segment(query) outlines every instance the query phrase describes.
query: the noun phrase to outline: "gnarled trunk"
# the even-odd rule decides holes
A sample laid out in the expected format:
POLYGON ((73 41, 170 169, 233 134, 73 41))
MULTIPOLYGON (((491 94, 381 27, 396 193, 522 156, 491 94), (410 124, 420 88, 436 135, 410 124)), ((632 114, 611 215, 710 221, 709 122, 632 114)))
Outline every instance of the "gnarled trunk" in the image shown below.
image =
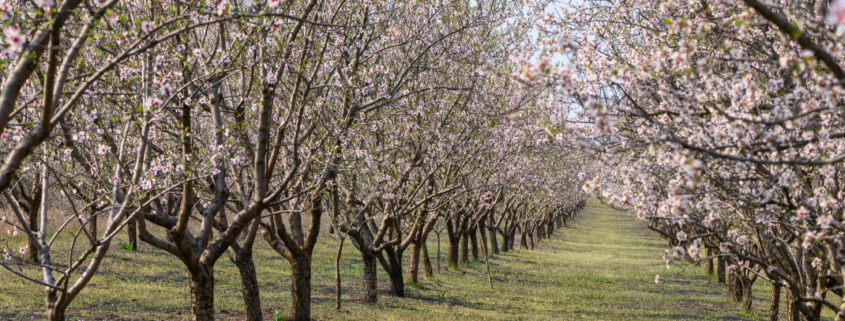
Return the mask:
POLYGON ((299 321, 310 321, 311 281, 311 267, 312 261, 310 256, 296 257, 291 264, 291 307, 290 316, 292 320, 299 321))
POLYGON ((213 268, 200 266, 194 271, 190 271, 190 281, 191 321, 207 321, 214 320, 214 283, 213 268))
POLYGON ((717 275, 717 282, 720 283, 725 283, 726 281, 725 268, 725 262, 723 258, 722 257, 718 257, 716 258, 717 262, 717 267, 716 271, 717 275))
POLYGON ((364 254, 362 250, 364 282, 365 301, 373 303, 377 302, 378 298, 378 292, 377 269, 376 256, 372 254, 364 254))

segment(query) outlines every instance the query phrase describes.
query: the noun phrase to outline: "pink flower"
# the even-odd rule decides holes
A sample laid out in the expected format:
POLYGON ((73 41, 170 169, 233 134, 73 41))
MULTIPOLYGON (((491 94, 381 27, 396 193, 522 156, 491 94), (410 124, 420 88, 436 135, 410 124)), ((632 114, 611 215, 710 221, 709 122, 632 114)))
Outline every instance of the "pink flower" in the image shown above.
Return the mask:
POLYGON ((101 145, 103 144, 99 145, 97 152, 100 155, 105 155, 109 150, 109 148, 105 145, 101 145))
POLYGON ((54 7, 56 4, 55 0, 36 0, 36 5, 43 8, 52 7, 54 7))
POLYGON ((151 32, 153 28, 153 24, 152 23, 148 21, 145 21, 141 23, 141 28, 142 32, 147 33, 151 32))
POLYGON ((27 247, 25 246, 21 247, 19 249, 20 254, 22 254, 22 255, 27 253, 27 247))
POLYGON ((199 20, 199 15, 196 11, 192 11, 189 15, 190 19, 195 23, 197 23, 199 20))
POLYGON ((25 41, 25 39, 20 33, 17 27, 12 26, 5 29, 4 32, 6 39, 7 44, 13 48, 18 49, 22 48, 25 41))
POLYGON ((826 22, 830 24, 841 25, 845 24, 845 0, 835 0, 828 8, 828 14, 826 20, 826 22))
POLYGON ((172 90, 172 88, 170 84, 169 84, 166 83, 161 85, 160 90, 162 96, 166 96, 171 94, 172 90))
POLYGON ((267 5, 268 3, 268 7, 273 8, 279 7, 281 3, 281 0, 268 0, 267 5))
POLYGON ((227 0, 224 0, 219 3, 217 12, 218 16, 223 16, 229 9, 229 4, 227 0))
POLYGON ((151 98, 146 101, 146 105, 149 107, 158 107, 162 105, 162 100, 158 98, 151 98))

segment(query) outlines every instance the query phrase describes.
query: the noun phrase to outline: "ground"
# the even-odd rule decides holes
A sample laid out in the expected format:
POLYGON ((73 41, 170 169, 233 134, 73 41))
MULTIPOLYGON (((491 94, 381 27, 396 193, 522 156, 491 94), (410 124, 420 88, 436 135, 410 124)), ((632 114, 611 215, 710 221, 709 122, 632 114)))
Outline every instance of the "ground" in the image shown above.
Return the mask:
MULTIPOLYGON (((667 269, 660 259, 666 243, 625 212, 616 211, 590 199, 587 207, 573 224, 556 232, 553 238, 542 243, 536 251, 518 250, 491 257, 494 288, 490 290, 483 262, 472 262, 458 271, 443 269, 434 277, 408 289, 408 297, 399 299, 388 296, 389 283, 383 271, 379 272, 381 293, 378 304, 363 304, 360 259, 353 247, 346 247, 341 264, 343 283, 342 309, 338 313, 334 308, 334 259, 337 241, 325 232, 315 253, 312 316, 319 320, 687 320, 765 320, 768 301, 766 285, 759 281, 755 293, 754 314, 741 314, 725 293, 727 288, 714 282, 701 267, 667 269), (653 282, 658 273, 661 277, 660 285, 653 282)), ((184 269, 173 257, 143 244, 137 253, 115 247, 106 264, 90 286, 85 289, 69 310, 70 320, 182 320, 188 317, 188 291, 184 269)), ((289 303, 289 266, 261 242, 255 255, 265 315, 269 321, 276 312, 286 316, 289 303)), ((5 271, 0 271, 0 319, 41 319, 42 292, 5 271)), ((216 269, 216 307, 219 319, 241 320, 244 312, 240 295, 238 272, 227 258, 221 258, 216 269)), ((436 240, 429 246, 433 257, 436 253, 436 240)), ((444 237, 441 254, 445 255, 447 248, 444 237)))

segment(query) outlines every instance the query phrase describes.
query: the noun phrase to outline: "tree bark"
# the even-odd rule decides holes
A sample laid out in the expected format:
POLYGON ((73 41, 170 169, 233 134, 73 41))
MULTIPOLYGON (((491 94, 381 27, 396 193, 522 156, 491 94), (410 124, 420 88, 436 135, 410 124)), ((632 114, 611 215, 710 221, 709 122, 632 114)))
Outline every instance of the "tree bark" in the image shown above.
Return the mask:
POLYGON ((48 290, 46 298, 47 314, 47 319, 51 321, 64 321, 66 318, 65 314, 67 306, 64 304, 59 303, 57 294, 55 290, 48 290))
POLYGON ((233 261, 238 269, 241 277, 241 288, 245 311, 247 316, 245 320, 252 321, 262 321, 262 315, 260 294, 254 262, 251 250, 244 250, 233 261))
POLYGON ((712 259, 713 252, 711 248, 707 247, 706 250, 706 254, 707 258, 705 261, 707 272, 710 277, 714 274, 714 268, 713 257, 712 259))
POLYGON ((522 249, 527 249, 528 247, 527 237, 527 233, 524 232, 524 230, 521 234, 520 239, 520 245, 522 249))
POLYGON ((534 233, 530 234, 528 238, 529 240, 529 248, 530 250, 534 250, 535 248, 535 240, 536 238, 534 234, 532 234, 534 233))
POLYGON ((426 278, 431 279, 433 275, 433 269, 431 261, 428 252, 427 245, 425 241, 423 241, 422 244, 423 267, 423 268, 426 278))
POLYGON ((207 321, 214 320, 214 284, 213 269, 201 266, 194 271, 190 271, 190 281, 191 321, 207 321))
POLYGON ((395 251, 392 247, 388 247, 377 255, 379 261, 387 274, 388 274, 391 285, 391 295, 398 297, 405 297, 404 288, 405 290, 402 265, 402 251, 395 251))
POLYGON ((447 261, 447 266, 451 268, 457 268, 459 264, 459 240, 450 236, 448 237, 449 243, 449 251, 447 261))
POLYGON ((138 247, 137 236, 136 230, 137 224, 136 220, 133 219, 128 222, 127 226, 128 242, 131 246, 131 250, 133 251, 137 251, 138 247))
POLYGON ((491 248, 493 254, 499 254, 499 247, 496 234, 497 234, 495 230, 492 227, 489 231, 490 248, 491 248))
POLYGON ((367 302, 375 303, 378 299, 378 292, 377 269, 376 256, 371 254, 362 254, 363 265, 365 300, 367 302))
POLYGON ((311 281, 311 256, 297 257, 291 264, 292 271, 291 280, 291 307, 290 316, 293 321, 310 321, 311 281))
POLYGON ((726 268, 724 259, 721 257, 716 257, 717 265, 716 274, 717 272, 717 281, 718 283, 722 283, 724 284, 726 282, 725 277, 726 279, 725 270, 726 268))
POLYGON ((770 307, 769 312, 769 321, 778 321, 779 317, 779 307, 781 295, 781 287, 783 286, 778 283, 774 283, 772 286, 772 291, 770 307))
POLYGON ((468 231, 464 231, 463 235, 461 236, 460 247, 461 252, 460 255, 460 264, 463 265, 467 263, 469 258, 469 242, 468 231))
POLYGON ((421 245, 418 241, 411 244, 411 249, 408 260, 408 272, 410 276, 412 284, 419 284, 419 264, 421 252, 421 245))
POLYGON ((469 233, 470 239, 471 251, 473 259, 473 260, 477 261, 481 258, 479 258, 479 254, 478 237, 477 228, 473 228, 469 233))

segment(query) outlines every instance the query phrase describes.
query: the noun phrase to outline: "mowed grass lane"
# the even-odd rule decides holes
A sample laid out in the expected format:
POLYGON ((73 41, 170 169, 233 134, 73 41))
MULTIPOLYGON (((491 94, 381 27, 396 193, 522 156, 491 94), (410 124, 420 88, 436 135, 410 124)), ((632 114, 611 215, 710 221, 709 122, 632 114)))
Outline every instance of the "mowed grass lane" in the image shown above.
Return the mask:
MULTIPOLYGON (((377 304, 363 304, 361 276, 362 265, 358 253, 347 243, 341 263, 343 283, 343 308, 339 312, 334 309, 334 257, 337 241, 325 232, 316 250, 313 275, 313 317, 319 320, 695 320, 743 320, 725 294, 725 288, 710 281, 700 267, 682 272, 676 268, 667 270, 660 259, 666 243, 628 215, 590 200, 586 209, 572 225, 557 231, 553 238, 541 243, 536 251, 518 250, 490 257, 495 288, 489 288, 483 262, 472 262, 458 271, 443 269, 432 279, 407 288, 407 298, 398 299, 387 295, 389 285, 384 271, 379 271, 381 295, 377 304), (662 284, 653 283, 656 274, 661 274, 662 284)), ((115 247, 98 275, 70 308, 71 320, 180 320, 188 318, 188 288, 181 263, 171 256, 142 243, 140 252, 134 253, 115 247)), ((287 263, 258 240, 255 257, 265 315, 269 320, 276 311, 286 316, 289 303, 289 269, 287 263)), ((42 292, 3 271, 0 275, 0 319, 41 319, 42 292)), ((218 320, 239 320, 243 318, 238 272, 224 256, 216 266, 216 307, 218 320)), ((754 307, 761 312, 747 317, 760 320, 767 306, 765 294, 761 288, 754 307)), ((433 260, 436 253, 435 236, 429 247, 433 260)), ((445 256, 447 245, 444 236, 441 253, 445 256)))

